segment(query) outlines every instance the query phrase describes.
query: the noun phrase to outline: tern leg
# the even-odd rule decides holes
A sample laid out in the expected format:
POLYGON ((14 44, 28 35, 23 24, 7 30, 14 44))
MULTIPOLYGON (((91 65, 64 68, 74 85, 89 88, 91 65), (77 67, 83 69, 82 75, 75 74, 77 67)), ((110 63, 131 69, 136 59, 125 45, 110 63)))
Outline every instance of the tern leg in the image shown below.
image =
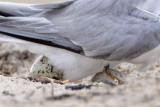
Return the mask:
POLYGON ((112 69, 109 68, 109 65, 105 66, 103 71, 99 73, 95 74, 91 81, 96 82, 102 82, 112 84, 116 84, 114 85, 118 84, 122 84, 127 82, 125 77, 124 74, 116 70, 112 69))

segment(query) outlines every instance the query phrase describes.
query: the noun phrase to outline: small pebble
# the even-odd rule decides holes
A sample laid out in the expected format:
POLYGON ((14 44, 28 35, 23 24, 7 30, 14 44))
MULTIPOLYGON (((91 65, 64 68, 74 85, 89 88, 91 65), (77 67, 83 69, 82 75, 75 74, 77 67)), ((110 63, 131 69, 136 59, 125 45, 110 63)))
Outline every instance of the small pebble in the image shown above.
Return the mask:
POLYGON ((5 90, 1 93, 4 95, 9 96, 7 95, 12 96, 16 96, 8 91, 5 90))

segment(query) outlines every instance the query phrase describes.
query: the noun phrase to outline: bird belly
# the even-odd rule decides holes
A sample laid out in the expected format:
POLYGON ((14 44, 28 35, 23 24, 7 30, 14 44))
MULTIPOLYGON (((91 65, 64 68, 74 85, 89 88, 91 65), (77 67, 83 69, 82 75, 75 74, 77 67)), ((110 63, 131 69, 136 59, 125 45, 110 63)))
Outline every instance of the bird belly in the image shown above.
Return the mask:
POLYGON ((160 45, 155 48, 147 52, 136 58, 129 61, 129 62, 134 64, 138 64, 142 65, 140 66, 140 70, 142 70, 143 71, 148 69, 152 67, 152 65, 156 63, 156 62, 160 57, 160 45))

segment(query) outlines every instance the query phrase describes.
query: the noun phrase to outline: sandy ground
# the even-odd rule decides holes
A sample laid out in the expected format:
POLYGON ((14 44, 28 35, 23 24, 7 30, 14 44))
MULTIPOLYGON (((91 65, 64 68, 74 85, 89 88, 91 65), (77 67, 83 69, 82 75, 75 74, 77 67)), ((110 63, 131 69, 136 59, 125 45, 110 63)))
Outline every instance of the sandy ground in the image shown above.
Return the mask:
POLYGON ((129 83, 117 86, 113 86, 102 83, 94 83, 90 82, 91 77, 86 78, 78 84, 92 85, 90 89, 74 90, 66 89, 67 86, 74 86, 77 84, 71 83, 66 83, 62 84, 57 82, 57 83, 50 84, 52 83, 44 84, 40 82, 33 82, 26 78, 30 67, 33 61, 37 55, 32 54, 27 51, 21 47, 15 44, 2 43, 0 46, 0 103, 0 107, 46 107, 76 107, 74 106, 83 107, 104 107, 102 106, 111 107, 123 107, 125 106, 130 107, 134 106, 135 107, 160 107, 160 69, 159 62, 150 70, 146 72, 140 72, 136 71, 136 66, 128 64, 122 64, 118 69, 123 72, 126 76, 129 83), (133 70, 133 72, 130 71, 133 70))
MULTIPOLYGON (((123 72, 126 76, 129 83, 117 86, 113 86, 101 83, 94 83, 90 82, 90 77, 84 79, 78 84, 92 85, 90 89, 74 90, 64 89, 68 86, 74 86, 74 83, 68 83, 62 84, 57 82, 57 83, 50 84, 52 83, 44 84, 40 82, 33 82, 26 78, 28 74, 30 67, 37 55, 32 54, 27 51, 21 47, 15 44, 1 43, 0 46, 0 107, 59 107, 104 107, 102 106, 109 107, 133 107, 131 106, 138 107, 160 107, 160 61, 150 70, 146 72, 140 72, 136 71, 136 67, 132 65, 128 64, 122 64, 118 69, 123 72)), ((55 1, 53 0, 23 0, 0 0, 1 1, 19 2, 28 3, 40 3, 44 2, 55 1)))

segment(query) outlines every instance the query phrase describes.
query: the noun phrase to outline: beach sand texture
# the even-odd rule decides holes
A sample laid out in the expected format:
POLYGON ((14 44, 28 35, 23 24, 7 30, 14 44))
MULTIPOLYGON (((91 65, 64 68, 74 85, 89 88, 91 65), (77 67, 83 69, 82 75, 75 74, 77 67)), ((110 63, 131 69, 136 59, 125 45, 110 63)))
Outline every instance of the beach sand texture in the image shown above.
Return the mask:
MULTIPOLYGON (((155 64, 151 69, 145 72, 138 72, 135 65, 127 64, 123 64, 116 69, 122 71, 125 75, 128 81, 128 83, 122 85, 116 86, 109 85, 102 83, 94 83, 90 82, 90 77, 86 78, 78 83, 81 84, 92 85, 91 89, 89 89, 75 90, 77 91, 65 89, 66 86, 75 85, 74 83, 66 83, 62 84, 57 82, 57 83, 50 84, 52 83, 44 84, 40 82, 34 82, 26 78, 28 74, 30 67, 34 60, 38 55, 35 55, 29 52, 22 47, 18 45, 11 43, 0 43, 0 107, 160 107, 160 61, 155 64), (52 93, 54 89, 54 96, 52 93)), ((28 3, 38 3, 54 1, 54 0, 39 0, 2 0, 5 1, 15 2, 28 3)))

